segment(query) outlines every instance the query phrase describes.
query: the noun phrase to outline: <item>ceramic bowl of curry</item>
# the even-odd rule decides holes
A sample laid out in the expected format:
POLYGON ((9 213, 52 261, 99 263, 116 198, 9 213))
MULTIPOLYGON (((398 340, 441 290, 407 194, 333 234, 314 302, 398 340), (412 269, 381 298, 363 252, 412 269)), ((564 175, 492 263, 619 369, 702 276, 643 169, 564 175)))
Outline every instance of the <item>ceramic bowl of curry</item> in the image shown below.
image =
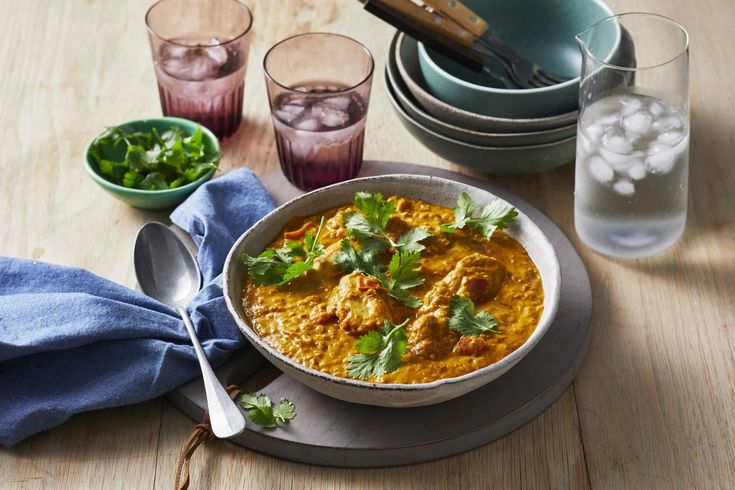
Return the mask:
POLYGON ((388 175, 351 180, 307 193, 277 208, 244 233, 232 247, 225 262, 223 284, 227 306, 241 331, 257 350, 284 373, 328 396, 355 403, 393 407, 409 407, 435 404, 463 395, 498 378, 528 354, 549 329, 558 308, 561 272, 553 246, 537 225, 521 212, 495 229, 481 226, 486 207, 507 210, 510 206, 487 191, 442 178, 411 175, 388 175), (454 210, 462 193, 474 206, 464 215, 466 227, 456 227, 463 215, 454 210), (385 198, 377 203, 388 207, 389 215, 381 215, 374 202, 365 204, 365 196, 376 199, 379 192, 385 198), (301 273, 288 279, 287 266, 277 262, 303 264, 301 273))

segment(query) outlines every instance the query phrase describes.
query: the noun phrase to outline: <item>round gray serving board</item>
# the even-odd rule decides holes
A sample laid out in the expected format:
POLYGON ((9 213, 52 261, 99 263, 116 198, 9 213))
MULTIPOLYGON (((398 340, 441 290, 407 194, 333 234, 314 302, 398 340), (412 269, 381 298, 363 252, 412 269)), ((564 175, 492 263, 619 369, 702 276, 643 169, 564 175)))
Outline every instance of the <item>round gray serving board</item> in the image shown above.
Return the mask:
MULTIPOLYGON (((506 200, 526 213, 546 233, 556 250, 562 270, 562 287, 559 310, 550 330, 531 352, 506 374, 487 385, 459 398, 436 405, 416 408, 386 408, 353 404, 325 396, 282 374, 259 390, 276 400, 286 396, 296 405, 298 415, 289 425, 275 430, 265 430, 250 422, 244 432, 231 441, 257 451, 299 462, 342 467, 378 467, 422 462, 460 453, 500 438, 537 416, 555 401, 572 382, 586 355, 590 336, 591 294, 588 275, 578 255, 564 234, 543 214, 515 196, 489 183, 439 169, 416 165, 382 162, 366 162, 360 176, 401 173, 434 175, 466 183, 486 190, 506 200)), ((224 384, 241 384, 266 362, 249 345, 216 372, 224 384)), ((204 389, 200 381, 195 381, 170 393, 169 397, 181 410, 197 421, 201 421, 206 404, 204 389)), ((262 181, 279 205, 301 193, 278 171, 265 176, 262 181)))

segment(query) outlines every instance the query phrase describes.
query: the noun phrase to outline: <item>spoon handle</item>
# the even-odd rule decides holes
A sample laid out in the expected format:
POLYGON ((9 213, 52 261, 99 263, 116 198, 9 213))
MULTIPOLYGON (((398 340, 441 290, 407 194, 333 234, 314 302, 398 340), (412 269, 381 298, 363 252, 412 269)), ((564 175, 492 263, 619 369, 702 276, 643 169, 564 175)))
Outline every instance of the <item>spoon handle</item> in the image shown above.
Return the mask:
POLYGON ((245 428, 245 419, 241 411, 230 397, 219 381, 212 369, 201 346, 186 308, 176 307, 182 317, 197 355, 201 370, 206 394, 210 424, 215 435, 220 438, 227 438, 241 433, 245 428))

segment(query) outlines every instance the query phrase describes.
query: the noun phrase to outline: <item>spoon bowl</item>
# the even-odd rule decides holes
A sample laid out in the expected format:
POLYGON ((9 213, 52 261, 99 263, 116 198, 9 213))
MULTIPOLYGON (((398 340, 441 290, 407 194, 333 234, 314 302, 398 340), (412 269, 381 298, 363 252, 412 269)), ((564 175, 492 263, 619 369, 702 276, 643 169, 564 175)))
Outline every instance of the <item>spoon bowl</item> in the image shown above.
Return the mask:
POLYGON ((200 366, 207 399, 208 410, 212 430, 217 437, 225 438, 240 434, 245 428, 245 420, 240 410, 228 394, 214 373, 201 346, 185 306, 196 296, 201 287, 201 276, 197 262, 190 250, 172 229, 161 223, 149 222, 139 230, 134 247, 134 265, 137 281, 144 294, 176 309, 182 317, 187 331, 192 341, 200 366))
POLYGON ((170 228, 158 222, 149 222, 140 229, 134 251, 134 266, 138 283, 143 293, 175 308, 186 305, 197 293, 201 287, 201 277, 196 260, 190 250, 170 228))

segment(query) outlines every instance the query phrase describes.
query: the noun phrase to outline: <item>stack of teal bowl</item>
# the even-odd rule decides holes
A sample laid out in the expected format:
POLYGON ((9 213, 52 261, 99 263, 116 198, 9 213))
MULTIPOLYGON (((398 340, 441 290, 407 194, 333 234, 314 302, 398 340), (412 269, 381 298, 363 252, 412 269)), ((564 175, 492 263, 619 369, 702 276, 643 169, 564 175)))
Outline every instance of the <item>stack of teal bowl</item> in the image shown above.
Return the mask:
MULTIPOLYGON (((575 152, 579 78, 581 58, 574 36, 600 20, 613 14, 609 7, 598 0, 519 0, 512 2, 497 0, 465 0, 466 5, 488 20, 491 30, 508 44, 546 69, 568 78, 566 82, 548 87, 521 90, 509 89, 486 74, 476 73, 399 31, 393 39, 386 66, 385 80, 390 100, 401 121, 410 133, 431 150, 445 159, 483 172, 512 174, 544 171, 573 161, 575 152)), ((620 39, 610 39, 611 50, 620 39)))

